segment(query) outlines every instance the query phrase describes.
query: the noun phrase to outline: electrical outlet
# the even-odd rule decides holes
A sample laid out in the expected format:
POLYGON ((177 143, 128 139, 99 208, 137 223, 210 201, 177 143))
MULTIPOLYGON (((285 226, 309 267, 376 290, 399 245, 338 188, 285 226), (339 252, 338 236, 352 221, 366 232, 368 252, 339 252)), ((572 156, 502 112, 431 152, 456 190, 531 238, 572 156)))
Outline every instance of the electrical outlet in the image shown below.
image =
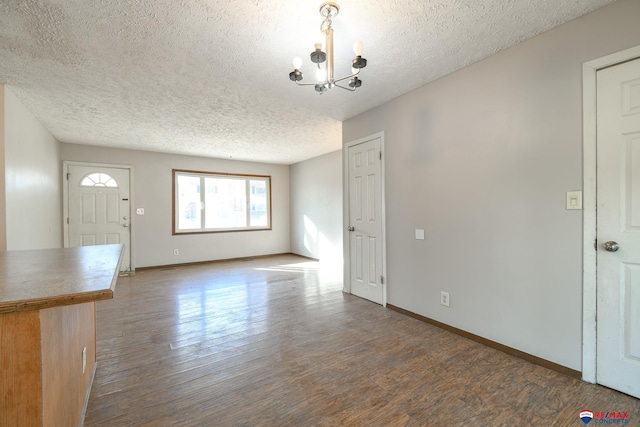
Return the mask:
POLYGON ((173 251, 173 255, 176 256, 180 255, 179 254, 179 249, 174 249, 173 251))
POLYGON ((441 305, 448 307, 450 306, 450 300, 449 293, 441 291, 441 299, 440 301, 441 305))

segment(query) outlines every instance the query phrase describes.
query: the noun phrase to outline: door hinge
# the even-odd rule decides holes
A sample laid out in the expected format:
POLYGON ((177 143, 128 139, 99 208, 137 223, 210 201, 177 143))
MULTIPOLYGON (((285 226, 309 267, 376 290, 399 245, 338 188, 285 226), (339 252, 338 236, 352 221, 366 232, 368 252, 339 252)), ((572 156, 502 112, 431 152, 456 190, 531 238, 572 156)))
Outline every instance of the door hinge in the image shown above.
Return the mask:
POLYGON ((598 251, 597 250, 597 239, 598 238, 594 239, 594 250, 598 251))
POLYGON ((70 173, 67 173, 66 175, 66 179, 69 180, 70 178, 70 173))
POLYGON ((382 276, 381 274, 380 279, 381 284, 385 285, 384 284, 385 280, 383 274, 382 276))
POLYGON ((379 154, 379 159, 382 160, 382 151, 380 151, 379 154))
POLYGON ((66 220, 67 226, 69 223, 69 219, 67 216, 66 220))

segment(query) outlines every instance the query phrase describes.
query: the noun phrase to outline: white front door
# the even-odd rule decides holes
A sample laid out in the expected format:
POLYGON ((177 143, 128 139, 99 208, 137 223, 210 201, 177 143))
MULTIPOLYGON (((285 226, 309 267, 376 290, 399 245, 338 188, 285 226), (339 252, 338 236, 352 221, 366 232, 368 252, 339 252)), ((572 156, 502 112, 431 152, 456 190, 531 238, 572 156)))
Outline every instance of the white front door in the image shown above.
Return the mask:
POLYGON ((130 230, 129 169, 78 165, 69 164, 67 171, 68 197, 68 247, 72 247, 123 243, 125 249, 120 270, 127 271, 131 270, 130 251, 130 230))
POLYGON ((382 198, 381 139, 378 137, 349 147, 347 153, 348 211, 349 280, 351 293, 379 304, 383 304, 383 238, 382 215, 382 198))
POLYGON ((640 58, 632 61, 598 71, 597 76, 597 382, 609 387, 640 398, 640 58))

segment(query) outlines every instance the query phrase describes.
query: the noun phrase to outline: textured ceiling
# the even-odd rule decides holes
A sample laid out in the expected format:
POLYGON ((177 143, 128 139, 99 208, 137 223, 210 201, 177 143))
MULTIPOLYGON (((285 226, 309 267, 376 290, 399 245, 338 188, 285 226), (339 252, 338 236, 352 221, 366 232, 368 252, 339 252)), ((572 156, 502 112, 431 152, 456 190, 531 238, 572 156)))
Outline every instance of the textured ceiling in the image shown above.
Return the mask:
POLYGON ((60 141, 243 160, 290 164, 341 148, 341 121, 384 103, 400 95, 569 20, 613 2, 611 0, 341 0, 339 15, 334 19, 336 76, 349 74, 353 42, 361 38, 369 66, 361 71, 363 85, 355 94, 336 88, 320 96, 310 87, 298 87, 288 79, 293 56, 302 56, 306 83, 313 74, 308 57, 316 41, 324 40, 319 31, 321 19, 318 10, 321 1, 243 0, 0 0, 0 83, 6 83, 16 95, 60 141))

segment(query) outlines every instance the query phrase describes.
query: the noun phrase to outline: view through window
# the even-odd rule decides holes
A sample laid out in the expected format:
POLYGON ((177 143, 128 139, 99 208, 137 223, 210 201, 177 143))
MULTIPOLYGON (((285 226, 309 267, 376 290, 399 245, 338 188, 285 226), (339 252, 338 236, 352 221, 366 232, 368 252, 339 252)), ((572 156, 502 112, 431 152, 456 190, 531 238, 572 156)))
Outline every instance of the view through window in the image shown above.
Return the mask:
POLYGON ((271 228, 270 176, 262 176, 197 172, 191 171, 174 170, 174 234, 187 233, 250 230, 262 230, 271 228))

